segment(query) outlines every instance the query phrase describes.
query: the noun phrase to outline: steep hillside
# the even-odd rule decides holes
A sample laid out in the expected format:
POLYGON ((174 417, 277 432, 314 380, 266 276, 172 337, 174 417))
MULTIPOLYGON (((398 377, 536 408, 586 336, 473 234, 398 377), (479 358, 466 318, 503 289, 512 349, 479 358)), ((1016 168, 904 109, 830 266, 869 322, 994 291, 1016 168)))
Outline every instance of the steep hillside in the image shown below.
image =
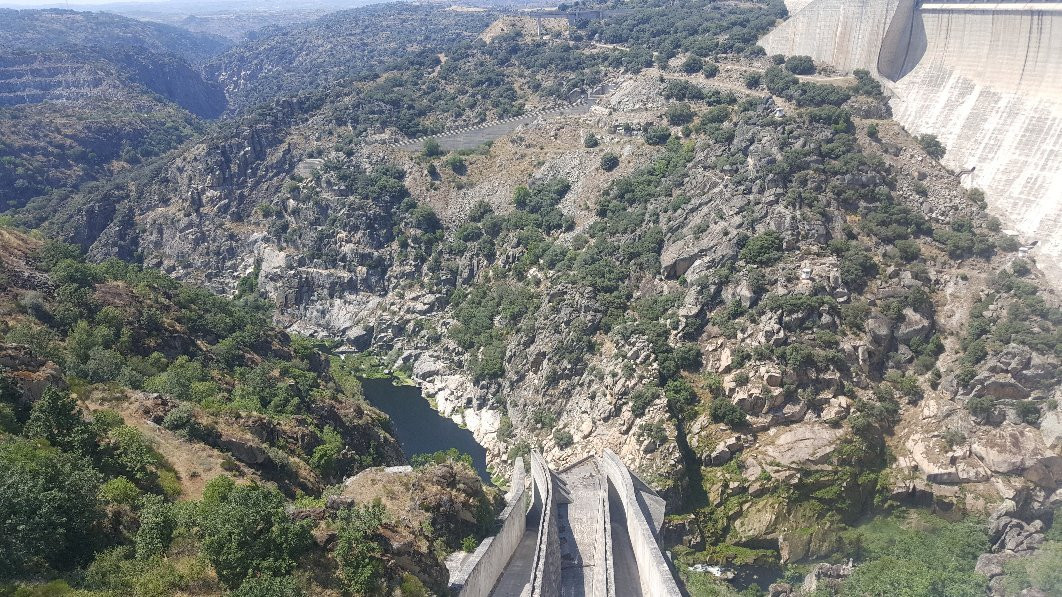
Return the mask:
POLYGON ((396 58, 423 50, 439 53, 456 42, 473 39, 493 19, 485 12, 456 12, 423 5, 391 3, 333 13, 311 22, 273 31, 259 39, 242 44, 212 59, 205 67, 206 72, 223 85, 233 111, 242 112, 275 98, 330 86, 342 79, 370 79, 396 58))
POLYGON ((87 182, 106 177, 168 151, 204 129, 201 119, 218 117, 227 105, 221 87, 207 80, 191 64, 221 51, 227 44, 209 36, 191 34, 172 27, 146 24, 114 15, 65 11, 5 11, 0 16, 0 120, 8 124, 0 130, 0 211, 20 207, 34 198, 68 192, 87 182))
POLYGON ((136 47, 158 53, 174 54, 193 64, 201 63, 225 50, 231 43, 222 37, 190 32, 175 26, 141 21, 105 12, 91 12, 55 9, 41 10, 24 10, 0 9, 0 47, 8 51, 35 52, 54 50, 66 46, 95 46, 136 47))
POLYGON ((156 272, 113 261, 96 266, 84 263, 69 246, 42 242, 10 229, 0 229, 0 469, 5 482, 0 490, 0 582, 55 577, 81 568, 74 584, 106 594, 189 591, 216 595, 227 588, 253 592, 262 583, 283 587, 284 594, 335 594, 396 586, 445 587, 446 574, 441 557, 489 531, 496 494, 484 489, 469 463, 441 456, 405 473, 370 467, 404 461, 385 416, 364 403, 357 379, 317 344, 270 327, 261 304, 249 299, 230 301, 176 282, 156 272), (416 506, 397 504, 392 494, 397 486, 416 506))

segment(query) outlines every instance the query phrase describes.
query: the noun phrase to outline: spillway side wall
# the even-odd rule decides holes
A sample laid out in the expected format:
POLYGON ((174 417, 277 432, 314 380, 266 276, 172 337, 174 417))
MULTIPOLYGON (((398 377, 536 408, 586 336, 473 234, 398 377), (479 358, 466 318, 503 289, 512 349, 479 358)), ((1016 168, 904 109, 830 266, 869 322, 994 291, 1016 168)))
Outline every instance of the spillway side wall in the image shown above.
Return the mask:
POLYGON ((609 482, 618 494, 626 516, 628 532, 638 568, 643 596, 652 597, 678 597, 682 595, 676 582, 669 564, 661 550, 647 513, 639 506, 639 499, 631 473, 617 456, 609 450, 605 450, 600 461, 601 467, 609 482))
POLYGON ((533 483, 540 488, 542 515, 540 519, 534 562, 532 568, 532 574, 527 592, 533 597, 552 597, 559 595, 561 574, 560 565, 560 549, 553 479, 553 474, 538 453, 534 452, 531 455, 531 468, 533 483))
POLYGON ((526 527, 526 513, 530 492, 526 482, 523 460, 518 458, 515 463, 510 485, 510 490, 506 496, 507 505, 496 519, 500 529, 497 534, 484 540, 473 553, 467 558, 454 578, 450 579, 449 590, 451 595, 459 595, 463 597, 487 597, 501 575, 524 535, 526 527))

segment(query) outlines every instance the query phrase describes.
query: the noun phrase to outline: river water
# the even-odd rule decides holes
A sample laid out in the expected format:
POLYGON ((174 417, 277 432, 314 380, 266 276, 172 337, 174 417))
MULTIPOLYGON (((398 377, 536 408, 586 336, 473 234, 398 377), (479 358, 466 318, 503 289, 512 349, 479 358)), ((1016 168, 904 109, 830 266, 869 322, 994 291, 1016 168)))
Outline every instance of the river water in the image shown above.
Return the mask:
POLYGON ((450 419, 442 416, 433 408, 417 387, 395 385, 388 379, 363 379, 362 383, 366 399, 373 406, 387 414, 391 419, 396 438, 399 442, 407 458, 420 454, 428 454, 453 448, 471 456, 474 468, 485 482, 491 482, 486 465, 486 451, 475 439, 470 431, 461 427, 450 419))

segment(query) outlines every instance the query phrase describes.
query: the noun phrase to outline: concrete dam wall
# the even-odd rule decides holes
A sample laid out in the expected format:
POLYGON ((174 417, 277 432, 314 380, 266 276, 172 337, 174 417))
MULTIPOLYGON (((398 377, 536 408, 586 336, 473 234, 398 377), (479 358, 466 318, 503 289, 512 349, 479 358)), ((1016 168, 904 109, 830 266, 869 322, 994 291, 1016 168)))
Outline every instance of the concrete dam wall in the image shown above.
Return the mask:
POLYGON ((956 171, 975 168, 962 182, 984 189, 988 197, 990 211, 1029 240, 1040 241, 1034 254, 1056 282, 1062 281, 1062 2, 926 2, 918 4, 910 0, 798 0, 804 6, 790 5, 792 16, 760 41, 768 53, 804 54, 846 71, 864 67, 882 79, 893 94, 892 105, 895 118, 913 134, 930 133, 937 135, 948 149, 943 163, 956 171))

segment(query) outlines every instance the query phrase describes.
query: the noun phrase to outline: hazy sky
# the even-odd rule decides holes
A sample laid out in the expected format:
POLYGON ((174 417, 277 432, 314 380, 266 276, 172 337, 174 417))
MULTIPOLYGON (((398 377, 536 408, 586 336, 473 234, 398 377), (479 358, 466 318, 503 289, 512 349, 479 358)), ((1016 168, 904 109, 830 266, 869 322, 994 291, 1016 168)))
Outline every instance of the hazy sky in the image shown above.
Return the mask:
MULTIPOLYGON (((102 4, 112 4, 116 2, 115 0, 0 0, 0 6, 7 7, 13 7, 30 8, 46 6, 51 7, 57 6, 61 7, 69 5, 71 7, 78 7, 102 4)), ((155 3, 166 2, 167 0, 116 0, 125 3, 155 3)))

